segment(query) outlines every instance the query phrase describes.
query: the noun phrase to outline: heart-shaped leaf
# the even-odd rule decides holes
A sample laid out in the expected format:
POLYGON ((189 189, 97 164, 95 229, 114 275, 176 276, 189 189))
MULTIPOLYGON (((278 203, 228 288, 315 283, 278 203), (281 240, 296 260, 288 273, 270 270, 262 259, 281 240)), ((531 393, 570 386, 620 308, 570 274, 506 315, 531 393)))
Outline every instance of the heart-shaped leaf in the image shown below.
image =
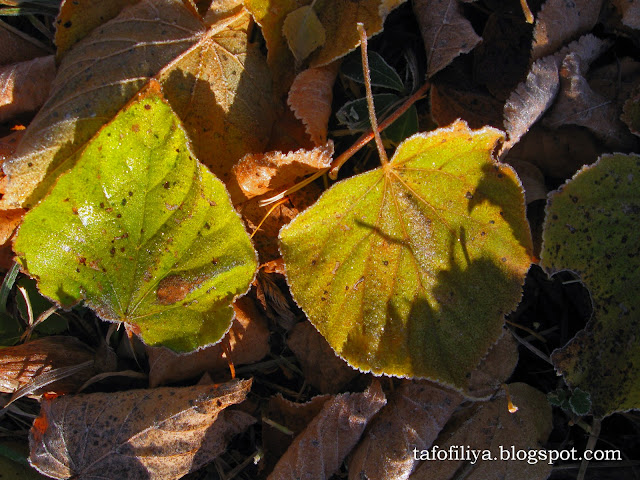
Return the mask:
POLYGON ((582 170, 550 197, 544 227, 541 263, 549 273, 569 269, 577 273, 589 289, 594 307, 593 316, 588 325, 569 344, 553 353, 552 360, 571 386, 579 387, 590 394, 593 414, 601 417, 616 412, 640 407, 640 344, 637 339, 639 325, 637 313, 640 309, 640 300, 635 287, 640 284, 640 269, 636 266, 640 251, 640 237, 634 232, 640 220, 640 195, 638 191, 638 179, 640 175, 640 156, 617 154, 603 157, 595 164, 582 170))
POLYGON ((513 169, 492 160, 491 154, 502 133, 489 127, 472 133, 464 122, 457 122, 448 128, 413 136, 399 146, 393 159, 383 167, 336 184, 312 207, 280 231, 281 247, 293 296, 316 327, 338 354, 354 367, 379 374, 428 378, 463 389, 468 382, 466 378, 501 334, 504 316, 516 306, 521 296, 521 287, 531 260, 531 239, 525 215, 522 189, 513 169))
POLYGON ((242 223, 232 206, 223 184, 198 162, 191 150, 185 132, 175 114, 159 94, 159 84, 152 83, 91 140, 72 169, 61 176, 49 196, 27 214, 14 247, 22 266, 39 279, 40 291, 66 308, 83 299, 105 320, 126 323, 150 345, 161 344, 179 351, 188 351, 218 341, 230 327, 233 313, 230 303, 235 296, 246 291, 256 270, 256 255, 242 223))

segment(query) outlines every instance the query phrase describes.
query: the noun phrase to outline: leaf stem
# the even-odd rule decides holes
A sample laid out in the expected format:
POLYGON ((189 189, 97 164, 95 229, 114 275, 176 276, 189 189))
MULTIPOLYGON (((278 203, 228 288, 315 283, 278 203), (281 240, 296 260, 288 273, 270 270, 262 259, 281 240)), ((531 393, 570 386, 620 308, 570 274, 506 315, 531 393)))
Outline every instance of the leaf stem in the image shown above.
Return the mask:
POLYGON ((361 50, 363 73, 365 84, 366 96, 368 107, 370 121, 380 159, 383 166, 388 164, 389 162, 387 155, 382 142, 378 127, 374 104, 371 84, 369 62, 368 64, 367 39, 367 35, 363 23, 357 23, 357 27, 361 43, 361 50))
MULTIPOLYGON (((373 131, 369 131, 361 136, 353 145, 334 160, 330 171, 329 176, 332 180, 336 180, 338 175, 339 170, 344 163, 375 137, 373 131)), ((396 110, 379 125, 378 131, 382 131, 394 122, 402 115, 417 101, 423 97, 430 87, 430 83, 426 82, 413 94, 396 110)))

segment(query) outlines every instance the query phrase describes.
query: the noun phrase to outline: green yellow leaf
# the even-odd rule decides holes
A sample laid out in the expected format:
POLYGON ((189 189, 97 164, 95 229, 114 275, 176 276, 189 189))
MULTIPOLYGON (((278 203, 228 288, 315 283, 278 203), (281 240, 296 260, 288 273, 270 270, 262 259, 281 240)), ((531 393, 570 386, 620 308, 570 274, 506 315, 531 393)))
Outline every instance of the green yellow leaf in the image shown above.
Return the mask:
POLYGON ((552 355, 552 360, 571 386, 578 387, 590 394, 593 414, 602 417, 618 411, 640 408, 640 344, 638 340, 640 299, 634 286, 640 285, 640 269, 636 266, 640 253, 640 237, 635 233, 640 220, 640 195, 637 182, 640 177, 640 156, 616 154, 601 157, 594 165, 584 168, 549 198, 543 236, 541 263, 549 273, 570 269, 578 274, 589 290, 593 304, 593 316, 585 329, 578 333, 570 343, 552 355))
POLYGON ((521 287, 531 260, 531 242, 528 224, 525 218, 522 187, 512 169, 493 160, 491 154, 502 133, 489 127, 473 132, 461 121, 447 128, 413 136, 400 145, 388 165, 335 184, 318 202, 280 231, 281 248, 292 294, 311 321, 338 354, 354 367, 379 374, 427 378, 465 390, 469 375, 500 335, 505 315, 515 307, 521 296, 521 287))
POLYGON ((231 204, 224 185, 196 160, 178 118, 159 94, 157 82, 147 89, 126 107, 87 144, 74 167, 61 176, 49 195, 25 217, 14 246, 20 262, 38 280, 41 292, 67 308, 83 299, 104 320, 125 323, 148 344, 166 346, 178 351, 189 351, 218 341, 230 327, 233 311, 230 304, 234 297, 246 291, 256 271, 256 256, 243 225, 231 204))
POLYGON ((288 14, 283 25, 283 34, 287 40, 290 49, 297 61, 300 62, 307 58, 312 52, 323 45, 326 40, 325 31, 314 10, 311 5, 305 5, 288 14))

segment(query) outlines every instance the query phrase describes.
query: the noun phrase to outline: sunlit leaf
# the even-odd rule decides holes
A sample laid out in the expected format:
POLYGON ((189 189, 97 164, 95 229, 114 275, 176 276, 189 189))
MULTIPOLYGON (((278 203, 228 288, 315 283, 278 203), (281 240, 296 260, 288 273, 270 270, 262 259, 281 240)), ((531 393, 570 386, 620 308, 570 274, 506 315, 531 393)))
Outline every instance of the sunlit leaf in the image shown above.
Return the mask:
POLYGON ((312 322, 338 354, 355 367, 378 374, 429 378, 464 389, 470 373, 502 333, 503 316, 515 307, 521 296, 521 287, 532 257, 529 228, 524 215, 524 201, 522 189, 512 168, 492 161, 491 153, 502 134, 495 129, 487 128, 473 132, 461 121, 448 128, 413 136, 398 147, 395 155, 388 165, 336 184, 312 207, 280 231, 281 247, 293 296, 312 322))
POLYGON ((567 345, 553 354, 552 359, 570 385, 590 393, 593 414, 599 416, 640 407, 640 344, 638 340, 640 301, 635 286, 640 285, 640 270, 637 266, 637 260, 640 255, 640 237, 635 233, 640 220, 640 194, 637 186, 640 175, 640 156, 619 154, 603 157, 594 165, 583 169, 549 198, 543 236, 542 264, 549 273, 561 270, 571 270, 577 273, 590 291, 593 304, 593 317, 587 326, 567 345))
POLYGON ((300 62, 307 58, 312 52, 323 45, 326 41, 326 37, 324 28, 311 5, 305 5, 288 14, 283 25, 283 34, 286 38, 290 49, 297 61, 300 62))
POLYGON ((95 136, 81 154, 75 167, 61 177, 47 198, 27 214, 14 247, 22 265, 38 279, 41 292, 67 308, 83 299, 105 320, 126 323, 150 345, 162 344, 176 350, 186 351, 217 342, 230 327, 233 312, 229 302, 247 289, 256 269, 255 253, 239 217, 233 209, 223 184, 195 159, 177 116, 158 94, 159 86, 152 84, 95 136))

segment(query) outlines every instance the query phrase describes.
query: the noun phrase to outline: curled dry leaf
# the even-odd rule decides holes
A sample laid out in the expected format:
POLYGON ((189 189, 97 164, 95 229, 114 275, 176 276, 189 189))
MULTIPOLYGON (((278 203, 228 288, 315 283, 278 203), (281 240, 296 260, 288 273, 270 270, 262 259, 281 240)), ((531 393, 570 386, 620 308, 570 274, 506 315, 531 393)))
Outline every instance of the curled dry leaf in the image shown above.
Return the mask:
MULTIPOLYGON (((407 479, 417 464, 413 449, 423 450, 429 448, 453 413, 464 399, 459 393, 442 387, 432 382, 414 380, 403 383, 392 395, 389 402, 374 419, 367 430, 363 439, 355 450, 349 465, 349 478, 353 480, 364 478, 372 480, 383 480, 391 478, 396 480, 407 479)), ((505 331, 471 375, 468 387, 469 395, 479 397, 493 395, 514 370, 518 360, 517 344, 510 333, 505 331)))
POLYGON ((634 147, 636 142, 620 119, 621 110, 613 100, 606 98, 592 90, 584 76, 585 67, 581 66, 582 57, 575 53, 570 53, 564 58, 560 72, 561 89, 555 104, 544 119, 544 124, 552 128, 568 124, 581 126, 587 128, 610 148, 619 149, 629 149, 634 147))
POLYGON ((388 479, 403 480, 408 478, 417 463, 413 455, 413 448, 420 450, 428 448, 437 437, 439 433, 457 407, 465 399, 462 395, 454 391, 442 388, 436 384, 428 381, 405 381, 391 396, 389 402, 372 421, 363 439, 353 453, 349 465, 349 480, 356 480, 366 478, 372 480, 381 480, 388 479))
MULTIPOLYGON (((35 340, 15 346, 3 348, 0 360, 0 392, 7 393, 12 393, 44 374, 56 369, 76 366, 94 359, 95 354, 89 347, 74 337, 64 336, 51 336, 35 340)), ((60 394, 73 392, 82 386, 84 382, 96 373, 93 366, 88 366, 75 374, 47 385, 34 393, 55 392, 60 394)))
MULTIPOLYGON (((431 461, 423 456, 424 461, 409 480, 451 479, 463 477, 469 480, 494 480, 513 479, 542 480, 548 477, 552 467, 547 461, 540 461, 535 464, 512 459, 500 461, 500 446, 511 452, 511 448, 516 450, 540 450, 551 432, 551 408, 544 394, 523 383, 509 384, 509 390, 513 402, 518 408, 518 412, 510 413, 506 396, 502 393, 489 402, 475 404, 471 407, 462 411, 453 418, 436 443, 443 450, 451 449, 459 454, 459 459, 452 458, 445 461, 431 461), (483 450, 482 455, 475 461, 462 459, 461 446, 476 450, 483 450), (491 459, 481 457, 487 454, 491 459)), ((418 459, 423 452, 417 452, 418 459)))
POLYGON ((338 357, 321 334, 306 320, 295 325, 290 333, 287 344, 293 352, 300 363, 306 381, 322 393, 337 393, 351 380, 360 373, 348 365, 345 361, 338 357))
POLYGON ((307 69, 296 76, 290 89, 287 102, 293 111, 296 117, 304 123, 306 131, 314 144, 319 146, 326 144, 327 138, 328 123, 331 112, 333 87, 339 67, 339 62, 334 62, 326 66, 307 69))
POLYGON ((178 388, 162 388, 82 395, 66 396, 44 401, 40 415, 34 422, 30 435, 30 462, 38 471, 54 478, 99 478, 107 472, 110 478, 131 479, 177 479, 209 462, 222 453, 231 437, 245 429, 255 421, 252 416, 240 411, 224 411, 227 406, 243 402, 251 386, 251 381, 239 380, 216 386, 198 386, 178 388))
POLYGON ((511 94, 504 107, 504 126, 509 139, 502 145, 501 156, 505 155, 529 130, 532 125, 543 115, 553 102, 559 89, 559 75, 556 60, 552 57, 546 57, 533 63, 525 81, 518 85, 515 91, 511 94))
POLYGON ((347 455, 355 446, 369 421, 386 403, 386 399, 378 381, 374 380, 371 386, 364 393, 352 393, 339 395, 326 402, 320 412, 294 441, 280 459, 268 480, 288 480, 292 478, 311 478, 319 480, 327 479, 336 472, 347 455))
MULTIPOLYGON (((219 343, 191 353, 180 355, 166 348, 146 347, 149 358, 149 384, 152 388, 158 386, 198 376, 207 371, 228 370, 229 363, 224 350, 223 343, 219 343)), ((235 320, 222 342, 228 341, 231 360, 235 366, 254 363, 262 359, 269 352, 269 331, 265 319, 257 309, 254 301, 246 295, 237 299, 234 304, 235 320)))
POLYGON ((263 413, 262 438, 266 453, 267 471, 272 470, 278 460, 286 451, 297 435, 301 433, 308 424, 319 414, 326 402, 332 399, 332 395, 319 395, 314 397, 306 403, 297 403, 287 400, 279 394, 271 397, 263 413), (285 433, 282 428, 277 428, 273 425, 286 428, 289 432, 285 433))
POLYGON ((577 0, 569 2, 564 0, 547 0, 538 13, 535 28, 531 55, 532 61, 551 54, 558 50, 561 46, 580 34, 591 30, 595 26, 604 0, 577 0))
POLYGON ((40 107, 45 101, 55 74, 55 64, 53 55, 0 67, 0 122, 4 122, 19 114, 34 111, 40 107))
POLYGON ((463 17, 457 0, 416 0, 412 5, 419 24, 427 54, 427 76, 430 77, 450 64, 458 55, 470 52, 482 39, 475 32, 469 21, 463 17))
POLYGON ((234 181, 232 187, 237 182, 240 192, 234 188, 230 188, 232 197, 237 203, 242 197, 249 199, 280 188, 292 186, 296 179, 330 166, 334 149, 331 141, 323 145, 310 150, 301 149, 291 153, 271 152, 260 154, 247 154, 233 168, 234 181))

